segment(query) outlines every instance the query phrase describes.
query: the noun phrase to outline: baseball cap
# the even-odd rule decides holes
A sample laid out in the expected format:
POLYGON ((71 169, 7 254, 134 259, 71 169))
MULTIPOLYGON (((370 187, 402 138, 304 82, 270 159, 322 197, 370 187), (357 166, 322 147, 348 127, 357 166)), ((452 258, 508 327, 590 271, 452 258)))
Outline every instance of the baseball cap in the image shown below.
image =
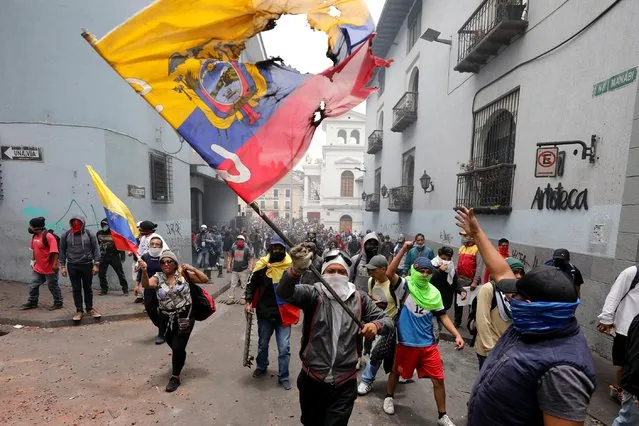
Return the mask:
POLYGON ((282 239, 277 235, 276 235, 271 238, 271 245, 280 245, 286 249, 288 248, 287 246, 282 239))
POLYGON ((245 237, 244 236, 240 234, 240 236, 239 234, 236 238, 236 240, 241 240, 245 241, 245 237))
POLYGON ((203 224, 199 227, 202 229, 206 230, 208 229, 207 225, 203 224))
POLYGON ((432 272, 433 272, 435 268, 433 266, 431 262, 428 258, 424 257, 419 257, 415 262, 413 266, 414 266, 416 270, 418 270, 422 271, 426 269, 428 269, 432 272))
POLYGON ((523 262, 516 258, 515 258, 510 257, 505 259, 511 269, 511 270, 515 271, 516 270, 520 270, 524 271, 525 269, 523 262))
POLYGON ((147 220, 143 221, 139 224, 139 229, 145 231, 153 231, 157 228, 157 224, 147 220))
POLYGON ((578 297, 576 288, 568 276, 562 271, 555 267, 547 266, 540 266, 532 270, 519 280, 513 279, 505 279, 500 281, 497 285, 500 291, 507 293, 516 293, 533 302, 576 302, 578 297))
POLYGON ((558 248, 560 249, 556 249, 553 253, 553 259, 556 260, 564 260, 569 261, 570 259, 570 254, 568 250, 564 248, 558 248))
POLYGON ((45 218, 43 217, 35 217, 37 218, 32 218, 29 222, 30 226, 35 229, 44 229, 45 227, 45 218))
POLYGON ((374 270, 380 268, 387 268, 388 266, 388 262, 384 255, 376 255, 371 258, 369 262, 365 265, 368 270, 374 270))

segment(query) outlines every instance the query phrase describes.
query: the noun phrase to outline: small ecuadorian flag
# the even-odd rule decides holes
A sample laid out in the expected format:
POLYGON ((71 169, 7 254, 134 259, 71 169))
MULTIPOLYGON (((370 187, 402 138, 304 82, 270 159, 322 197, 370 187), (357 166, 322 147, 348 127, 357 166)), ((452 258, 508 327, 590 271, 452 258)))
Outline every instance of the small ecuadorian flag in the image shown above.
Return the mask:
POLYGON ((121 251, 129 251, 136 254, 138 253, 137 240, 138 232, 136 223, 129 209, 105 184, 99 175, 95 172, 91 166, 86 166, 93 181, 104 208, 112 236, 115 247, 121 251))

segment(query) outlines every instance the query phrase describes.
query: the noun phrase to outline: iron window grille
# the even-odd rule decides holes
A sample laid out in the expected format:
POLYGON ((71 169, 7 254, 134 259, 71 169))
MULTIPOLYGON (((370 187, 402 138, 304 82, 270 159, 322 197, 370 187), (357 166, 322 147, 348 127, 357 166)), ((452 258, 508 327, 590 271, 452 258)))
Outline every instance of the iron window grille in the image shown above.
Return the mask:
POLYGON ((153 201, 170 203, 173 202, 173 176, 172 157, 164 153, 157 151, 149 151, 149 166, 151 181, 151 197, 153 201))
POLYGON ((474 113, 474 121, 473 142, 471 150, 471 158, 468 163, 462 166, 462 173, 458 174, 457 197, 456 204, 474 208, 477 213, 495 213, 508 214, 512 209, 512 193, 514 181, 515 169, 514 158, 519 96, 519 87, 479 110, 474 113))
POLYGON ((273 197, 275 198, 279 198, 279 191, 278 189, 274 189, 273 192, 273 197))
POLYGON ((290 203, 291 202, 287 200, 286 202, 285 200, 285 208, 286 210, 290 210, 291 206, 290 203))
POLYGON ((275 210, 279 210, 279 203, 278 201, 274 201, 273 204, 273 209, 275 210))
POLYGON ((261 210, 265 210, 266 206, 265 200, 260 200, 260 208, 261 210))

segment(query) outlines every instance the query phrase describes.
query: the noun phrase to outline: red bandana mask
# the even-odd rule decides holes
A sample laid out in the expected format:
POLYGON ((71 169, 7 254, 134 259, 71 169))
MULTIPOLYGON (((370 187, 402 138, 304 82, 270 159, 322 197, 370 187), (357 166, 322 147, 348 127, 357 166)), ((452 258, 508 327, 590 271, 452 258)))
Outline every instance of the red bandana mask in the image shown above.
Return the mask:
POLYGON ((83 225, 81 221, 75 219, 70 222, 71 228, 72 233, 77 233, 81 232, 82 228, 83 225))

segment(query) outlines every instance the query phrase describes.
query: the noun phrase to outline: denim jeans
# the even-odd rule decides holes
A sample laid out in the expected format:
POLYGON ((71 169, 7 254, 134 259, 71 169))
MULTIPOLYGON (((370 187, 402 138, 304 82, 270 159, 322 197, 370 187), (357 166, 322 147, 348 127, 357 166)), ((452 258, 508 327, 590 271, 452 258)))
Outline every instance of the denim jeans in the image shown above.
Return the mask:
POLYGON ((639 425, 639 406, 635 403, 638 397, 626 391, 625 390, 619 413, 617 418, 613 422, 612 426, 634 426, 639 425))
POLYGON ((278 320, 270 319, 258 319, 258 352, 256 360, 257 368, 265 370, 269 364, 268 359, 269 343, 274 331, 275 332, 278 349, 278 364, 279 370, 278 377, 279 381, 288 380, 289 376, 290 344, 291 327, 283 327, 278 320))
POLYGON ((374 383, 376 375, 380 367, 382 366, 383 360, 370 360, 367 364, 362 374, 361 378, 362 382, 367 383, 365 384, 370 384, 374 383))
POLYGON ((58 273, 50 274, 41 274, 33 271, 33 279, 29 289, 29 297, 28 302, 34 305, 38 305, 39 293, 39 287, 46 282, 47 286, 53 297, 54 305, 62 305, 63 301, 60 287, 58 281, 58 273))
POLYGON ((210 268, 209 259, 210 252, 206 249, 201 250, 203 251, 198 252, 197 259, 197 264, 198 268, 210 268))

